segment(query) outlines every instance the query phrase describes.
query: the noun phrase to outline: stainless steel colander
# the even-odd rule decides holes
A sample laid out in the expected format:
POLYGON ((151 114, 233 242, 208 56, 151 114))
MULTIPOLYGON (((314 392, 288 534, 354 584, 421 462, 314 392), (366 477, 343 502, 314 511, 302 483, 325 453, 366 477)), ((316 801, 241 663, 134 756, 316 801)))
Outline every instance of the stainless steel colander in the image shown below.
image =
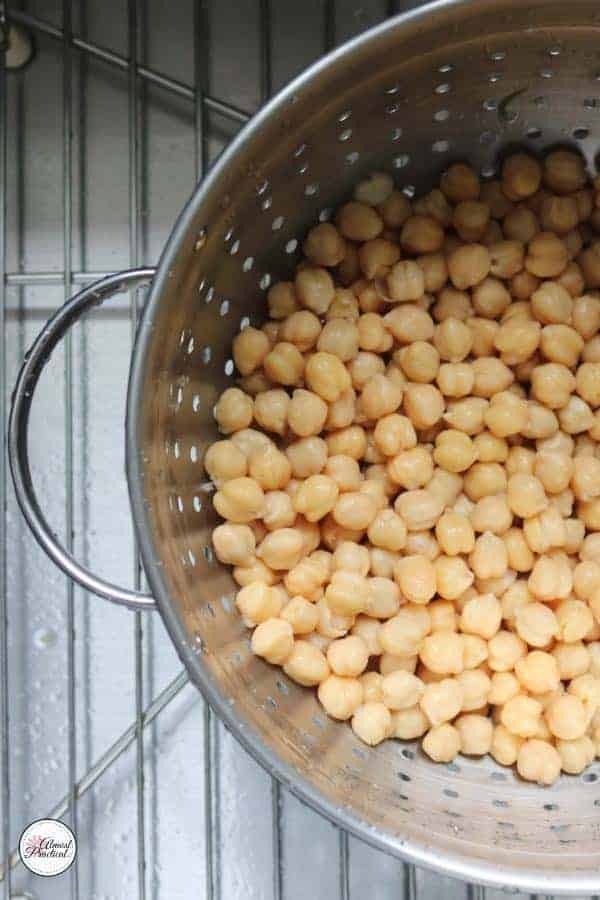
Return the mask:
POLYGON ((38 540, 66 573, 97 594, 135 608, 153 608, 153 599, 109 584, 81 567, 56 541, 35 498, 27 457, 27 424, 33 392, 45 361, 68 327, 82 312, 122 289, 152 281, 152 290, 141 319, 130 377, 127 430, 127 466, 132 505, 145 571, 156 603, 191 677, 244 746, 298 796, 374 845, 458 877, 535 892, 585 894, 600 893, 600 765, 592 766, 580 778, 564 777, 551 790, 528 785, 487 759, 440 766, 428 762, 416 746, 391 741, 371 750, 358 741, 347 726, 326 718, 314 695, 250 654, 247 634, 233 606, 235 585, 229 573, 212 558, 210 535, 215 519, 201 458, 216 434, 211 410, 218 394, 234 377, 229 347, 243 322, 261 322, 268 285, 290 273, 298 258, 298 239, 314 220, 325 219, 361 176, 375 169, 388 170, 408 196, 430 187, 450 161, 468 158, 486 179, 496 172, 499 151, 516 142, 534 149, 563 142, 578 144, 591 163, 600 139, 600 7, 596 0, 442 0, 382 25, 325 58, 286 88, 242 131, 183 210, 157 269, 120 273, 85 290, 63 307, 44 329, 27 358, 15 390, 8 440, 17 497, 38 540))

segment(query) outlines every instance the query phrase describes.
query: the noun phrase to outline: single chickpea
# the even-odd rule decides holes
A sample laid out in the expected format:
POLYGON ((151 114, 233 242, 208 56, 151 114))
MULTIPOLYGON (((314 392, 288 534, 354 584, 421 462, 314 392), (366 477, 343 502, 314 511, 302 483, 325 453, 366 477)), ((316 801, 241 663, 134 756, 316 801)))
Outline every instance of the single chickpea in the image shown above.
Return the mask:
POLYGON ((429 216, 433 218, 441 225, 446 228, 451 224, 452 218, 452 208, 448 202, 443 192, 438 189, 434 189, 427 194, 422 196, 415 200, 414 205, 414 211, 420 215, 429 216))
POLYGON ((578 367, 576 374, 576 389, 579 396, 591 406, 596 407, 600 405, 600 363, 595 362, 585 362, 578 367))
POLYGON ((334 508, 338 498, 339 490, 337 483, 327 475, 316 474, 309 477, 301 484, 293 499, 294 510, 304 515, 309 522, 315 522, 321 519, 334 508))
POLYGON ((286 455, 272 443, 262 448, 258 448, 252 451, 249 457, 249 475, 256 480, 263 490, 267 491, 284 489, 292 476, 292 468, 286 455))
POLYGON ((386 325, 398 343, 407 344, 417 340, 430 340, 434 333, 434 322, 430 315, 424 310, 413 304, 407 304, 393 309, 383 317, 386 325))
POLYGON ((245 524, 261 516, 264 502, 264 494, 261 486, 253 478, 242 477, 229 480, 222 485, 220 490, 214 495, 213 503, 218 514, 232 522, 239 524, 245 524))
POLYGON ((558 419, 554 412, 545 406, 534 401, 530 400, 528 403, 529 416, 526 428, 523 428, 521 432, 522 436, 528 439, 539 440, 552 437, 558 430, 559 424, 558 419))
POLYGON ((327 650, 327 661, 333 673, 340 676, 351 677, 356 677, 362 673, 368 664, 368 650, 364 641, 356 635, 350 635, 343 638, 332 641, 327 650))
POLYGON ((600 242, 595 241, 581 252, 577 259, 579 265, 584 279, 585 285, 588 289, 594 289, 600 287, 600 242))
POLYGON ((277 618, 270 618, 258 625, 252 635, 251 648, 254 654, 265 659, 271 664, 282 665, 291 654, 294 644, 294 639, 292 627, 288 622, 277 618))
POLYGON ((257 549, 256 554, 268 567, 274 570, 290 569, 297 565, 303 554, 303 542, 302 535, 296 528, 281 528, 267 534, 257 549))
POLYGON ((542 785, 552 785, 560 775, 561 765, 561 757, 557 750, 548 741, 537 739, 531 739, 523 742, 518 750, 517 763, 518 774, 525 780, 535 782, 542 785))
MULTIPOLYGON (((260 560, 255 558, 250 565, 234 567, 232 574, 237 584, 241 587, 245 587, 255 582, 259 582, 266 585, 271 586, 275 584, 279 577, 260 560)), ((277 606, 273 615, 277 615, 281 607, 281 603, 279 600, 277 606)), ((245 622, 249 625, 257 623, 245 622)))
POLYGON ((568 324, 572 318, 573 301, 566 289, 556 282, 544 281, 531 297, 531 310, 536 319, 544 325, 555 324, 568 324))
POLYGON ((367 529, 377 514, 377 507, 373 498, 365 493, 359 492, 347 492, 340 495, 337 500, 332 513, 335 520, 342 528, 358 531, 367 529))
POLYGON ((424 736, 422 744, 423 751, 435 762, 450 762, 457 756, 461 749, 461 739, 460 734, 454 726, 446 722, 436 727, 434 727, 424 736))
POLYGON ((511 296, 509 292, 502 282, 498 279, 493 277, 488 277, 474 287, 472 292, 474 309, 478 316, 490 319, 498 318, 507 308, 511 302, 511 296))
POLYGON ((589 501, 583 501, 578 504, 578 516, 584 523, 588 531, 600 531, 600 498, 597 497, 589 501))
POLYGON ((584 295, 576 298, 573 303, 572 320, 573 326, 586 342, 596 335, 600 327, 600 299, 592 295, 584 295))
POLYGON ((382 701, 391 711, 403 710, 411 708, 418 704, 425 687, 420 678, 405 670, 397 670, 384 676, 381 683, 382 701))
POLYGON ((304 686, 314 686, 326 680, 330 674, 329 666, 324 654, 317 647, 306 640, 295 640, 291 653, 284 662, 283 670, 293 680, 304 686))
POLYGON ((267 336, 261 330, 253 328, 249 326, 237 335, 233 342, 233 357, 236 365, 241 374, 245 376, 254 372, 261 366, 264 359, 270 349, 270 344, 267 336))
POLYGON ((513 208, 513 204, 507 197, 502 188, 500 181, 494 180, 484 182, 481 186, 481 199, 489 206, 491 215, 495 219, 504 219, 510 212, 513 208))
POLYGON ((402 451, 408 450, 416 447, 417 439, 413 424, 408 417, 394 413, 380 418, 377 422, 374 431, 374 441, 379 450, 386 456, 395 456, 402 451))
POLYGON ((475 634, 462 634, 463 644, 463 658, 464 668, 467 670, 475 669, 485 662, 488 654, 487 645, 487 641, 475 634))
POLYGON ((417 555, 424 556, 432 562, 439 556, 440 550, 436 539, 428 529, 407 532, 407 536, 406 545, 404 549, 405 554, 410 555, 417 555))
POLYGON ((297 384, 301 380, 304 370, 304 358, 298 349, 294 344, 286 342, 278 342, 265 357, 263 364, 265 373, 270 380, 276 383, 290 386, 297 384))
POLYGON ((507 441, 503 437, 499 437, 490 431, 486 431, 481 433, 474 438, 474 444, 479 462, 497 462, 502 463, 507 461, 509 449, 507 441))
POLYGON ((586 600, 593 594, 596 589, 600 588, 600 560, 586 560, 579 563, 574 570, 573 575, 573 580, 574 592, 578 598, 586 600))
POLYGON ((507 493, 509 506, 513 513, 521 518, 527 518, 538 514, 547 507, 548 502, 542 482, 536 476, 519 471, 508 478, 507 493))
POLYGON ((413 673, 416 671, 418 660, 417 654, 407 655, 397 655, 384 652, 381 656, 379 662, 379 668, 380 674, 384 676, 394 671, 403 670, 413 673))
POLYGON ((454 210, 452 225, 460 238, 466 242, 472 242, 479 241, 483 236, 489 223, 490 215, 490 209, 487 203, 474 200, 466 200, 458 203, 454 210))
POLYGON ((216 527, 212 533, 212 540, 216 555, 220 562, 231 565, 238 566, 251 565, 254 555, 256 542, 253 532, 247 525, 226 523, 216 527))
POLYGON ((502 618, 502 609, 499 601, 492 593, 473 596, 464 606, 461 614, 459 626, 462 632, 480 637, 488 640, 495 635, 500 626, 502 618))
POLYGON ((554 656, 546 652, 535 650, 515 662, 515 672, 523 688, 533 694, 539 694, 557 690, 560 683, 560 676, 558 664, 554 656))
POLYGON ((594 616, 584 600, 568 599, 561 602, 554 612, 559 625, 558 639, 565 643, 572 643, 582 640, 594 626, 594 616))
POLYGON ((487 704, 491 685, 491 679, 487 673, 479 669, 473 670, 465 670, 457 675, 457 680, 463 690, 463 701, 461 712, 472 712, 480 709, 487 704))
POLYGON ((444 239, 444 229, 434 218, 420 215, 416 215, 408 218, 403 225, 400 237, 400 241, 403 249, 412 254, 421 254, 437 252, 441 249, 444 239))
POLYGON ((382 651, 379 641, 380 622, 368 615, 359 615, 351 629, 351 635, 360 638, 366 646, 369 656, 380 656, 382 651))
POLYGON ((497 463, 474 463, 464 477, 463 485, 465 494, 475 503, 483 497, 502 493, 507 490, 507 480, 504 467, 497 463))
POLYGON ((250 425, 253 417, 253 399, 238 388, 228 388, 221 395, 214 409, 214 414, 220 431, 226 434, 230 434, 246 428, 250 425))
POLYGON ((475 539, 472 525, 468 518, 453 511, 447 511, 441 516, 436 525, 435 531, 437 539, 444 553, 449 556, 456 556, 463 553, 469 553, 473 550, 475 539))
POLYGON ((364 690, 360 679, 342 677, 335 675, 330 675, 318 685, 318 698, 328 715, 338 720, 348 720, 363 702, 364 690))
POLYGON ((353 388, 357 390, 362 390, 371 377, 377 374, 383 374, 385 370, 385 363, 379 356, 371 352, 359 351, 355 358, 349 363, 348 369, 351 379, 353 388))
POLYGON ((400 588, 402 594, 410 603, 426 604, 432 599, 436 592, 436 574, 434 566, 425 556, 415 555, 409 555, 400 559, 394 569, 394 577, 400 588))
POLYGON ((258 581, 254 581, 241 588, 237 594, 235 603, 246 625, 250 627, 260 624, 278 616, 281 609, 282 603, 277 593, 271 586, 258 581))
POLYGON ((444 195, 454 204, 470 200, 477 200, 479 196, 481 188, 478 176, 471 167, 463 163, 456 163, 449 167, 440 179, 440 188, 444 195))
POLYGON ((325 600, 331 612, 344 616, 352 616, 364 612, 368 603, 369 587, 367 579, 357 572, 351 571, 337 570, 333 574, 325 592, 325 600))
POLYGON ((448 276, 448 272, 444 254, 439 251, 434 253, 427 253, 418 257, 417 262, 424 274, 424 285, 426 293, 436 293, 442 289, 447 282, 448 276))
POLYGON ((314 347, 321 332, 321 325, 317 316, 308 310, 304 309, 294 313, 282 322, 279 331, 278 337, 285 342, 293 344, 302 352, 306 352, 314 347))
POLYGON ((354 422, 357 415, 357 411, 356 394, 353 388, 349 388, 348 390, 344 391, 336 401, 328 404, 327 417, 323 428, 327 431, 337 430, 349 427, 354 422))
POLYGON ((547 723, 552 735, 562 740, 574 740, 584 736, 588 723, 588 717, 584 704, 578 697, 568 694, 564 694, 555 698, 546 709, 545 714, 547 723))
MULTIPOLYGON (((358 300, 353 291, 347 288, 336 288, 334 297, 325 315, 327 321, 341 318, 353 322, 357 321, 360 314, 358 300)), ((359 276, 357 252, 355 248, 348 244, 346 250, 346 257, 337 270, 338 279, 344 284, 352 284, 359 276)))
POLYGON ((499 392, 504 391, 513 383, 514 376, 510 368, 506 366, 503 362, 494 356, 477 358, 472 364, 474 373, 474 381, 473 392, 475 396, 480 397, 489 398, 493 395, 499 392))
POLYGON ((429 728, 429 724, 427 718, 418 705, 408 709, 400 710, 392 714, 392 729, 391 736, 404 740, 412 740, 424 735, 429 728))
POLYGON ((301 438, 319 434, 324 426, 328 412, 327 404, 318 394, 302 389, 296 389, 293 394, 288 407, 288 423, 292 431, 301 438))
POLYGON ((419 489, 404 492, 399 495, 394 505, 395 510, 405 522, 408 531, 420 531, 434 527, 443 510, 443 504, 439 499, 426 490, 419 489))
POLYGON ((535 559, 533 553, 526 540, 522 529, 514 527, 506 531, 502 536, 507 552, 508 562, 509 568, 521 573, 532 571, 535 559))
POLYGON ((423 445, 401 452, 387 463, 387 472, 394 483, 408 490, 412 490, 425 486, 433 474, 433 461, 430 453, 423 445))
POLYGON ((283 319, 295 312, 300 307, 297 299, 293 282, 278 282, 269 289, 267 296, 269 315, 272 319, 283 319))
POLYGON ((494 347, 500 352, 502 361, 506 366, 514 366, 525 362, 533 356, 540 343, 542 333, 540 323, 516 318, 504 322, 497 331, 494 338, 494 347))
POLYGON ((416 429, 426 429, 437 423, 444 413, 444 399, 439 390, 431 384, 410 384, 404 394, 404 411, 416 429))
POLYGON ((254 418, 261 427, 268 431, 272 431, 280 435, 284 434, 287 427, 287 423, 290 398, 286 391, 282 389, 270 389, 256 395, 254 403, 254 418))
POLYGON ((540 186, 542 177, 542 168, 536 159, 528 154, 522 153, 515 153, 505 159, 502 169, 502 187, 507 197, 512 200, 519 200, 531 196, 537 192, 540 186))
POLYGON ((371 377, 364 386, 359 401, 361 409, 369 420, 376 420, 395 412, 402 402, 403 392, 402 388, 386 376, 381 374, 376 374, 371 377))
POLYGON ((335 288, 333 280, 330 274, 324 267, 307 267, 298 271, 295 280, 295 289, 300 305, 310 310, 317 315, 325 315, 335 295, 335 288))
POLYGON ((484 430, 484 414, 488 407, 488 400, 478 397, 468 397, 449 403, 444 416, 445 422, 452 428, 464 432, 469 435, 474 435, 484 430))
POLYGON ((335 355, 319 351, 309 356, 306 364, 305 375, 306 382, 309 388, 325 400, 329 402, 334 402, 339 399, 342 394, 351 387, 350 375, 339 358, 335 355))
POLYGON ((576 498, 580 501, 588 501, 600 496, 600 459, 590 456, 578 456, 574 464, 571 485, 576 498))
POLYGON ((426 606, 410 603, 400 607, 397 614, 383 623, 379 635, 379 639, 384 652, 393 654, 397 656, 411 656, 417 654, 423 639, 431 631, 431 620, 426 606))
POLYGON ((370 558, 371 571, 374 576, 388 580, 392 577, 394 567, 400 557, 398 552, 388 550, 375 546, 371 546, 369 550, 370 558))
POLYGON ((420 705, 434 729, 438 726, 453 719, 460 713, 463 700, 463 690, 456 678, 445 678, 439 681, 427 684, 420 699, 420 705))
POLYGON ((367 449, 367 437, 364 429, 361 426, 355 425, 329 433, 326 438, 326 444, 328 451, 332 456, 337 455, 346 455, 358 461, 363 458, 367 449))
POLYGON ((515 625, 517 634, 532 647, 541 648, 547 647, 552 640, 559 634, 559 625, 554 613, 550 608, 539 602, 530 602, 519 606, 514 613, 515 625))
POLYGON ((577 363, 584 346, 584 340, 575 329, 563 324, 546 325, 542 330, 540 346, 543 355, 553 363, 561 364, 569 368, 574 367, 577 363))
POLYGON ((540 224, 534 212, 526 207, 519 205, 508 211, 502 222, 502 228, 505 238, 511 240, 516 240, 527 244, 540 230, 540 224))
POLYGON ((554 278, 561 274, 568 264, 568 252, 565 243, 555 233, 548 231, 539 232, 530 242, 525 260, 525 267, 532 274, 541 278, 554 278))
POLYGON ((361 480, 360 470, 357 462, 354 458, 344 455, 332 455, 327 459, 323 473, 337 483, 340 492, 351 491, 355 491, 359 489, 361 480))
POLYGON ((558 234, 566 234, 577 227, 579 223, 579 215, 577 207, 577 202, 573 196, 564 196, 548 195, 542 202, 540 214, 540 221, 543 229, 547 232, 554 232, 558 234))
POLYGON ((442 675, 459 675, 463 670, 463 657, 464 649, 462 639, 459 634, 446 631, 438 631, 425 637, 422 644, 419 655, 422 662, 432 672, 442 675))
POLYGON ((462 398, 470 394, 474 383, 474 373, 471 365, 466 363, 445 363, 440 366, 437 374, 436 381, 439 389, 445 397, 462 398))
POLYGON ((321 437, 312 436, 306 438, 302 438, 288 445, 285 451, 292 468, 292 477, 297 478, 306 478, 314 474, 321 472, 327 459, 327 444, 321 437))
POLYGON ((492 263, 490 250, 482 244, 473 243, 462 246, 451 252, 447 259, 448 270, 450 278, 454 287, 460 290, 464 290, 473 287, 483 281, 490 272, 492 263))
POLYGON ((503 535, 512 526, 513 516, 507 501, 506 494, 484 496, 476 502, 475 507, 471 514, 471 523, 475 532, 490 532, 497 535, 503 535))
POLYGON ((520 684, 515 675, 511 672, 493 672, 490 679, 490 686, 488 696, 488 702, 495 705, 502 706, 511 699, 520 693, 520 684))
POLYGON ((574 500, 573 492, 569 489, 564 491, 551 497, 551 504, 555 506, 558 510, 563 518, 567 518, 571 516, 573 512, 574 500))
POLYGON ((448 318, 455 318, 461 321, 465 321, 469 316, 473 315, 473 309, 471 303, 469 292, 461 291, 449 286, 445 286, 438 294, 438 298, 432 310, 432 314, 437 322, 441 322, 448 318))
POLYGON ((337 229, 330 223, 324 221, 310 230, 303 244, 303 251, 308 260, 315 266, 337 266, 346 256, 346 244, 337 229))
POLYGON ((516 762, 521 744, 523 743, 523 739, 513 734, 500 723, 494 726, 490 751, 491 756, 500 764, 506 766, 511 766, 516 762))
POLYGON ((427 484, 426 489, 441 501, 444 507, 453 507, 462 491, 463 484, 463 480, 461 476, 455 473, 450 472, 438 466, 434 471, 433 476, 427 484))
POLYGON ((393 190, 386 199, 377 205, 377 210, 387 228, 396 229, 400 228, 411 214, 411 205, 408 199, 402 192, 393 190))
MULTIPOLYGON (((520 433, 526 426, 529 420, 529 408, 527 402, 512 392, 503 389, 491 396, 491 401, 483 416, 484 422, 495 437, 504 438, 520 433)), ((475 362, 483 363, 485 358, 475 362)))
POLYGON ((382 702, 382 685, 383 677, 380 673, 371 671, 363 673, 358 680, 362 688, 363 696, 362 702, 382 702))
POLYGON ((491 750, 494 726, 490 719, 483 715, 471 714, 460 715, 456 720, 454 724, 459 733, 461 741, 461 752, 466 755, 482 756, 491 750))
POLYGON ((383 229, 383 221, 379 214, 369 205, 361 202, 351 201, 340 208, 336 217, 336 223, 343 237, 353 241, 362 242, 376 239, 383 229))
POLYGON ((232 479, 243 477, 247 474, 247 462, 245 454, 231 441, 226 440, 216 442, 209 447, 204 457, 204 467, 213 482, 217 487, 221 487, 223 483, 232 479))
POLYGON ((564 546, 565 552, 570 555, 577 554, 581 549, 584 543, 585 533, 585 526, 581 521, 575 518, 565 519, 566 539, 564 546))
POLYGON ((428 605, 428 610, 430 614, 432 632, 455 632, 457 629, 457 618, 453 603, 450 601, 440 599, 431 601, 428 605))
POLYGON ((534 553, 545 553, 556 547, 564 547, 567 535, 565 523, 559 511, 551 504, 547 508, 537 515, 526 519, 523 525, 523 532, 528 545, 534 553))
POLYGON ((501 709, 500 716, 501 724, 514 734, 523 738, 531 738, 537 732, 542 712, 542 705, 535 699, 524 694, 519 694, 507 701, 501 709))
POLYGON ((401 550, 405 546, 407 533, 405 524, 401 518, 392 510, 388 508, 379 511, 371 523, 368 528, 368 536, 372 545, 394 552, 401 550))
POLYGON ((432 382, 436 377, 440 363, 440 357, 436 348, 427 342, 416 342, 401 349, 398 354, 398 361, 406 377, 414 382, 423 383, 432 382))
POLYGON ((332 575, 339 570, 346 572, 354 572, 364 576, 368 574, 370 566, 370 558, 368 548, 352 541, 342 541, 336 547, 333 553, 332 560, 332 575))
POLYGON ((473 336, 470 328, 463 322, 455 318, 449 317, 436 326, 433 340, 440 357, 444 360, 453 363, 461 362, 469 355, 473 342, 473 336))
POLYGON ((500 327, 498 323, 494 321, 480 317, 472 316, 465 321, 472 333, 473 340, 471 352, 474 357, 478 358, 493 355, 495 337, 500 327))
POLYGON ((575 388, 575 378, 567 367, 558 363, 546 363, 546 364, 535 367, 531 375, 531 391, 535 399, 552 409, 559 409, 566 406, 575 388))
POLYGON ((488 249, 490 258, 490 273, 494 276, 500 278, 507 279, 511 278, 522 270, 524 265, 524 246, 521 242, 512 240, 503 240, 491 245, 488 249))
POLYGON ((546 492, 550 494, 560 493, 568 487, 573 475, 573 461, 568 453, 559 451, 543 450, 536 454, 534 466, 534 472, 546 492))
POLYGON ((543 166, 543 176, 544 184, 551 190, 560 195, 572 194, 583 189, 586 183, 585 162, 579 154, 572 151, 562 150, 555 150, 546 156, 543 166))
POLYGON ((561 428, 568 434, 580 434, 591 429, 594 423, 594 415, 588 404, 578 396, 571 396, 567 403, 558 411, 558 417, 561 428))
MULTIPOLYGON (((571 260, 556 281, 567 290, 573 299, 577 298, 585 291, 585 282, 581 268, 578 263, 571 260)), ((571 248, 573 243, 569 236, 579 232, 572 232, 564 238, 571 258, 574 254, 571 248)))
POLYGON ((560 755, 562 771, 575 775, 580 774, 594 759, 596 755, 596 750, 594 742, 589 736, 584 736, 578 739, 566 741, 560 740, 556 741, 556 749, 560 755))
POLYGON ((394 264, 386 279, 387 290, 391 302, 403 302, 419 300, 425 294, 425 279, 423 271, 416 261, 410 260, 404 260, 394 264))
POLYGON ((540 280, 525 269, 524 269, 514 275, 510 280, 510 291, 513 297, 520 301, 528 301, 534 292, 540 285, 540 280))
POLYGON ((354 733, 365 743, 371 746, 379 744, 391 733, 392 725, 392 717, 390 712, 382 702, 366 702, 356 709, 351 722, 354 733))

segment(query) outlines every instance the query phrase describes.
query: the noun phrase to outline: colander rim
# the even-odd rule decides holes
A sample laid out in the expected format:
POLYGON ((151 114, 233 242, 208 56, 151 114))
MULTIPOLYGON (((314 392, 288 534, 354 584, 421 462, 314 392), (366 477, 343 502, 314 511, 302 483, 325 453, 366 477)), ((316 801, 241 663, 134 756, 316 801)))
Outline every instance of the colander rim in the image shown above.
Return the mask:
MULTIPOLYGON (((302 802, 371 846, 407 862, 426 867, 444 875, 484 885, 531 893, 574 895, 600 893, 600 874, 592 868, 573 874, 549 874, 535 869, 517 868, 490 863, 469 855, 467 844, 464 853, 439 850, 425 841, 405 840, 375 828, 346 807, 341 809, 267 746, 258 732, 240 721, 234 706, 221 694, 202 660, 186 640, 180 621, 172 606, 162 567, 155 564, 157 558, 143 486, 143 457, 140 447, 141 401, 148 347, 152 334, 152 324, 175 261, 206 196, 227 170, 250 135, 280 111, 318 75, 332 68, 344 57, 385 35, 437 15, 450 8, 472 7, 472 0, 435 0, 393 17, 344 43, 309 66, 277 93, 240 130, 193 192, 177 219, 162 253, 139 324, 129 375, 126 422, 126 470, 135 530, 146 576, 170 637, 192 681, 225 725, 254 760, 302 802)), ((521 0, 499 0, 508 8, 519 4, 521 0)))

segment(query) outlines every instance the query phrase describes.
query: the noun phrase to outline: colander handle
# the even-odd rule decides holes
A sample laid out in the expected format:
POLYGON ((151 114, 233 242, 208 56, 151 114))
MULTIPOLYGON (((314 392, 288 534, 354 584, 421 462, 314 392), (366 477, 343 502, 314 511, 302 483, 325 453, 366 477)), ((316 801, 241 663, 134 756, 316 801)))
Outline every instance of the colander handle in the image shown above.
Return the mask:
POLYGON ((62 571, 84 588, 103 598, 135 610, 156 610, 155 602, 151 595, 117 586, 97 576, 79 563, 61 543, 53 532, 41 509, 33 486, 28 451, 28 424, 33 397, 41 374, 54 349, 74 323, 88 310, 121 292, 138 288, 152 280, 155 270, 151 268, 139 268, 115 274, 102 279, 87 287, 66 302, 45 325, 26 355, 13 392, 8 431, 8 456, 17 500, 35 538, 47 554, 62 571))

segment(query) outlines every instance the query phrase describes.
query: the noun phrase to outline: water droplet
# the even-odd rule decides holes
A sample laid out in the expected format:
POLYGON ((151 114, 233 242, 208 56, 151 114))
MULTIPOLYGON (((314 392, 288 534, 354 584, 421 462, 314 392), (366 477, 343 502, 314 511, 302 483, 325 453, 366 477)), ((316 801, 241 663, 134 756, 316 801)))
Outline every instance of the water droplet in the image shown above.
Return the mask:
MULTIPOLYGON (((34 633, 33 638, 35 646, 41 649, 46 649, 54 645, 57 640, 57 634, 52 628, 39 628, 34 633)), ((35 682, 34 687, 39 683, 35 682)))

